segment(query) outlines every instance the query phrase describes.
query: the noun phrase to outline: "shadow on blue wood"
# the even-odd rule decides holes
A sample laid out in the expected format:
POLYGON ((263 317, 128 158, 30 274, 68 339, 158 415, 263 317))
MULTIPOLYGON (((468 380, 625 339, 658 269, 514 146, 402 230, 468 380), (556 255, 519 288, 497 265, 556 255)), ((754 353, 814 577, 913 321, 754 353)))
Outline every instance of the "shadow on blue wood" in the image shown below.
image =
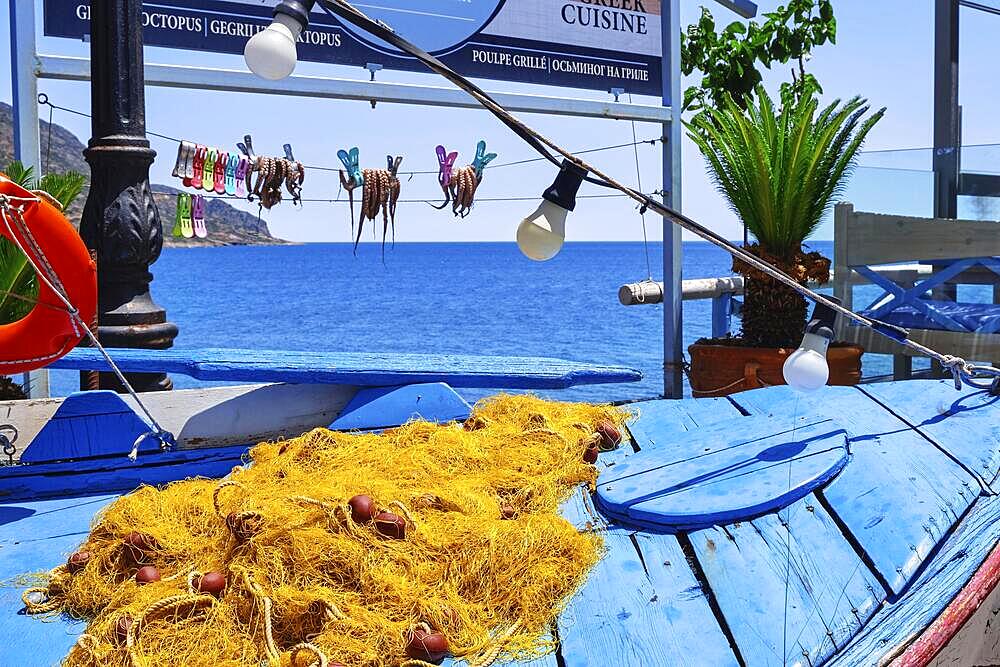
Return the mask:
MULTIPOLYGON (((549 358, 446 355, 348 353, 217 349, 173 350, 113 349, 108 351, 123 372, 164 372, 186 375, 196 379, 253 382, 283 382, 303 384, 337 384, 371 387, 380 387, 431 382, 445 382, 457 388, 556 389, 588 384, 634 382, 643 379, 639 371, 623 367, 581 363, 549 358)), ((50 368, 77 370, 110 370, 104 357, 94 348, 76 348, 60 360, 51 364, 50 368)))
POLYGON ((766 417, 743 417, 736 420, 674 436, 671 448, 645 450, 602 472, 597 483, 597 504, 600 509, 615 518, 634 525, 662 530, 682 530, 742 521, 781 509, 827 483, 843 469, 849 458, 846 431, 833 420, 819 418, 789 430, 787 423, 766 417))
MULTIPOLYGON (((139 436, 150 431, 150 426, 114 392, 110 391, 77 392, 68 396, 23 452, 20 458, 21 463, 37 463, 109 456, 126 456, 139 436)), ((139 454, 159 451, 158 441, 149 437, 141 445, 139 454)))
POLYGON ((466 420, 471 412, 471 406, 445 383, 427 383, 396 387, 363 389, 359 391, 330 426, 332 430, 372 430, 402 425, 416 418, 441 423, 466 420))

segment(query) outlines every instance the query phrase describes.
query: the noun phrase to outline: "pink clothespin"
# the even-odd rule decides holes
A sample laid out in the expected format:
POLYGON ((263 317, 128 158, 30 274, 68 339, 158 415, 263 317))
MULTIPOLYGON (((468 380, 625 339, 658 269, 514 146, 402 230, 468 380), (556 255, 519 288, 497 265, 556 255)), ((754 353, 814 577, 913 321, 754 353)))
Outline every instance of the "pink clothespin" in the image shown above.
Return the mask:
POLYGON ((439 162, 439 182, 442 188, 448 188, 452 178, 454 165, 458 157, 458 153, 454 152, 447 154, 446 150, 443 146, 439 145, 436 149, 439 162))
POLYGON ((195 195, 192 214, 193 218, 193 227, 194 235, 199 238, 207 238, 207 230, 204 217, 205 211, 205 198, 201 195, 195 195))
POLYGON ((183 182, 186 187, 194 187, 201 190, 203 178, 204 165, 208 150, 206 146, 201 145, 197 145, 195 150, 193 162, 193 174, 191 178, 185 178, 183 182))

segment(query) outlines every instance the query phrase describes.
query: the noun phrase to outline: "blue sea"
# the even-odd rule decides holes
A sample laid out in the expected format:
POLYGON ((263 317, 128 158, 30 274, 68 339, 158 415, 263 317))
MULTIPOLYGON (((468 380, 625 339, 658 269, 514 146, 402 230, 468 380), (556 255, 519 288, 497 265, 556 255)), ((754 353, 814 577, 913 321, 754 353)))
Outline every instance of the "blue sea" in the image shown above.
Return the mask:
MULTIPOLYGON (((541 264, 524 259, 514 244, 400 244, 387 249, 384 264, 378 244, 363 244, 355 257, 349 244, 166 249, 153 267, 152 295, 181 330, 175 348, 215 347, 374 352, 545 356, 637 368, 645 375, 642 383, 581 387, 557 393, 563 398, 585 400, 623 400, 661 395, 663 388, 662 305, 622 307, 617 299, 618 286, 647 278, 646 246, 640 243, 569 243, 555 259, 541 264)), ((732 275, 729 255, 704 242, 688 242, 683 245, 685 279, 732 275)), ((710 300, 685 303, 685 345, 710 334, 710 300)), ((54 372, 53 392, 64 395, 77 387, 76 373, 54 372)), ((647 249, 655 277, 661 275, 662 244, 650 243, 647 249)), ((871 356, 866 359, 866 373, 888 373, 889 359, 871 356)), ((812 246, 830 257, 833 244, 820 242, 812 246)), ((190 378, 174 377, 177 387, 197 386, 190 378)), ((472 400, 487 392, 470 392, 472 400)))

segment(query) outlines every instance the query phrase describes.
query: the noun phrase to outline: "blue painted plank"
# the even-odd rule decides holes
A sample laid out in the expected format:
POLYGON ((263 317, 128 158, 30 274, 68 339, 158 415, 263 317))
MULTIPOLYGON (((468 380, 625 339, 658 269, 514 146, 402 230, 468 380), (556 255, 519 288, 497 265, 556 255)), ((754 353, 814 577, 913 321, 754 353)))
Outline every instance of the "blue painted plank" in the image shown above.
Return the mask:
POLYGON ((637 549, 630 532, 622 529, 611 529, 604 533, 606 553, 558 619, 561 656, 566 667, 603 667, 611 665, 727 666, 737 663, 686 563, 679 547, 670 548, 668 541, 647 545, 651 556, 656 555, 656 562, 644 564, 645 554, 637 549), (689 644, 693 636, 701 637, 696 650, 689 644), (650 575, 645 568, 651 565, 655 574, 650 575))
MULTIPOLYGON (((113 349, 109 353, 124 372, 164 372, 190 376, 195 379, 255 382, 284 382, 304 384, 337 384, 372 387, 401 385, 426 382, 445 382, 455 388, 558 389, 579 385, 640 381, 642 376, 639 371, 622 367, 580 363, 548 358, 402 354, 340 353, 218 349, 166 350, 113 349)), ((77 348, 49 367, 76 370, 111 370, 98 350, 91 348, 77 348)))
POLYGON ((957 392, 952 380, 928 380, 909 383, 881 383, 862 386, 864 392, 885 405, 888 409, 935 442, 953 457, 990 483, 996 481, 1000 467, 1000 397, 991 396, 989 392, 966 387, 957 392), (913 400, 915 393, 919 395, 920 401, 913 400))
POLYGON ((711 528, 690 534, 691 543, 703 572, 736 641, 745 664, 751 667, 808 666, 821 664, 856 633, 875 611, 885 595, 876 578, 842 536, 839 529, 814 496, 809 495, 781 512, 724 528, 711 528))
MULTIPOLYGON (((37 463, 91 457, 123 455, 129 452, 138 436, 150 431, 151 427, 113 391, 77 392, 67 397, 23 452, 20 458, 21 463, 37 463)), ((140 454, 159 451, 159 442, 148 437, 140 446, 140 454)))
POLYGON ((894 603, 884 605, 869 621, 861 633, 828 664, 832 667, 874 667, 885 664, 880 659, 895 654, 936 619, 974 574, 1000 540, 1000 496, 979 497, 969 513, 947 538, 933 560, 909 589, 894 603))
POLYGON ((401 425, 415 419, 421 419, 442 423, 467 420, 472 407, 445 383, 426 383, 396 387, 361 389, 329 427, 334 430, 372 430, 401 425))
POLYGON ((233 467, 242 463, 242 458, 247 450, 246 446, 227 447, 197 450, 179 450, 142 454, 132 463, 121 450, 116 456, 62 463, 46 463, 0 467, 0 501, 25 500, 60 497, 70 495, 79 497, 91 494, 102 494, 112 491, 128 492, 143 484, 158 485, 194 476, 220 478, 228 474, 233 467))
POLYGON ((783 508, 827 482, 847 464, 848 456, 845 430, 833 420, 818 418, 789 431, 778 419, 755 417, 698 429, 676 439, 677 451, 663 450, 643 451, 626 462, 602 473, 597 482, 596 503, 601 510, 616 518, 641 527, 676 530, 741 521, 783 508))
MULTIPOLYGON (((822 416, 841 420, 848 431, 852 460, 841 473, 819 493, 864 553, 874 564, 884 584, 895 594, 900 594, 945 533, 974 500, 980 491, 976 480, 929 441, 855 387, 826 387, 812 394, 801 394, 785 386, 740 393, 730 398, 750 413, 774 415, 793 423, 822 416)), ((919 384, 913 384, 912 402, 922 401, 919 384)))

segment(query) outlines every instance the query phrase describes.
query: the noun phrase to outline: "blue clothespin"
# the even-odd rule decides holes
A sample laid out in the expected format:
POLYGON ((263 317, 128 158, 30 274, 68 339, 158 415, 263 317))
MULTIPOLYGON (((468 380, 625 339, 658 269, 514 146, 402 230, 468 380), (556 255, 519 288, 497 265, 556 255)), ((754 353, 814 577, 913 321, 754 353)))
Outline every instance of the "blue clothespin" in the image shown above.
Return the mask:
POLYGON ((364 180, 360 166, 359 149, 355 146, 350 152, 343 150, 338 151, 338 157, 344 165, 347 172, 354 181, 356 186, 360 187, 364 185, 364 180))
POLYGON ((477 179, 481 180, 483 175, 483 171, 487 164, 497 157, 497 153, 486 153, 487 145, 485 141, 481 139, 477 146, 476 156, 472 164, 476 173, 477 179))

